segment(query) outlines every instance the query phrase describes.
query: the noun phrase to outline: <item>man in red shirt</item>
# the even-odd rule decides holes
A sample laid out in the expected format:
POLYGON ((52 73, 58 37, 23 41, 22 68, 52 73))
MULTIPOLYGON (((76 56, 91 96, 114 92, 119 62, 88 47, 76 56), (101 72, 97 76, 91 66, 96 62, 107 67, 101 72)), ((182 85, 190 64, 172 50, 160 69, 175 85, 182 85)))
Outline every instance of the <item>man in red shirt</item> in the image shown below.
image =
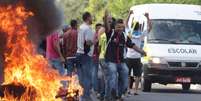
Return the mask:
MULTIPOLYGON (((62 77, 65 73, 65 69, 63 65, 64 61, 65 63, 65 58, 63 56, 62 51, 61 53, 60 41, 62 33, 62 31, 60 30, 58 30, 49 35, 46 39, 47 42, 45 43, 47 44, 46 47, 46 57, 54 69, 58 70, 58 71, 62 77)), ((62 86, 64 86, 67 84, 63 81, 60 82, 64 85, 62 86)))
POLYGON ((73 71, 73 67, 75 66, 76 62, 75 57, 77 49, 77 36, 78 32, 77 28, 78 24, 77 26, 77 21, 75 20, 71 20, 71 25, 70 29, 66 32, 64 34, 64 55, 67 61, 66 63, 67 67, 67 71, 68 75, 71 75, 73 71))

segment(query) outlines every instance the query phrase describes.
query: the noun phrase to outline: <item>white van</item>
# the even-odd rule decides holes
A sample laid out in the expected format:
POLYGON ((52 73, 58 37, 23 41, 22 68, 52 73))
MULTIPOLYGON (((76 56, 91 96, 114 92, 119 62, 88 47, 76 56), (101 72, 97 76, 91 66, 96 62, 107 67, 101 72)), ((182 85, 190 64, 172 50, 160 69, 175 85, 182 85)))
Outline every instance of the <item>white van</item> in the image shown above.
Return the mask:
POLYGON ((147 57, 142 58, 143 67, 142 84, 142 90, 147 92, 151 91, 151 87, 152 83, 156 83, 167 84, 171 83, 176 84, 182 84, 183 90, 190 90, 190 84, 201 84, 201 6, 196 5, 174 4, 146 4, 142 5, 138 5, 131 8, 134 14, 131 15, 128 22, 129 27, 131 28, 133 22, 138 21, 141 26, 141 30, 144 31, 147 29, 146 17, 143 15, 148 12, 152 23, 152 29, 147 35, 144 40, 144 49, 147 53, 147 57))

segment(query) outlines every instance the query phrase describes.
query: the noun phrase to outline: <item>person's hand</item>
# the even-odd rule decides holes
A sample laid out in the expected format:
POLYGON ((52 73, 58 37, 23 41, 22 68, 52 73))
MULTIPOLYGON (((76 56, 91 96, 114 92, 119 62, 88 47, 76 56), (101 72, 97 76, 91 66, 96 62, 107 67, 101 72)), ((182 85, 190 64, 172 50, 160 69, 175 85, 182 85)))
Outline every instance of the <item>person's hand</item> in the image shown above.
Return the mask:
POLYGON ((98 32, 98 40, 102 34, 105 33, 105 28, 103 27, 101 27, 98 32))
POLYGON ((60 57, 60 61, 63 63, 65 63, 65 58, 64 57, 60 57))
POLYGON ((86 43, 87 45, 92 46, 93 44, 94 43, 90 40, 87 40, 86 43))
POLYGON ((147 53, 143 50, 141 53, 142 56, 147 56, 147 53))
POLYGON ((145 13, 144 16, 147 18, 149 18, 149 13, 145 13))
POLYGON ((105 11, 105 15, 104 15, 106 19, 108 17, 110 12, 109 11, 107 8, 105 11))
POLYGON ((133 10, 131 10, 130 9, 129 14, 134 14, 133 10))

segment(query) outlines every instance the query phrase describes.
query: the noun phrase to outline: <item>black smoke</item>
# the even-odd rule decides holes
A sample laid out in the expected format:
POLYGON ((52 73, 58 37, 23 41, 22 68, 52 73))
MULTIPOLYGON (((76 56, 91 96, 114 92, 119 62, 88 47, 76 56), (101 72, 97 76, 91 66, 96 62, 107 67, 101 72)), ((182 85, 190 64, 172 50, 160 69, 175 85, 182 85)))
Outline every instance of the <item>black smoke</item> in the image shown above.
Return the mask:
MULTIPOLYGON (((34 16, 29 18, 26 23, 28 27, 29 35, 29 37, 36 45, 49 34, 62 26, 63 18, 63 14, 56 4, 56 1, 54 0, 0 0, 0 8, 2 4, 3 5, 15 5, 19 2, 23 2, 25 6, 26 9, 33 12, 34 14, 34 16)), ((0 32, 0 74, 2 74, 3 62, 3 55, 5 47, 6 39, 6 34, 2 32, 0 32)), ((0 75, 0 80, 2 76, 3 75, 0 75)), ((1 79, 0 81, 1 83, 1 79)))
POLYGON ((10 5, 8 4, 14 5, 21 1, 24 3, 26 9, 33 12, 34 14, 34 16, 29 19, 28 19, 27 23, 30 34, 29 34, 31 38, 35 41, 36 41, 36 38, 40 37, 44 38, 47 34, 49 34, 53 31, 61 27, 63 20, 63 14, 56 4, 56 1, 54 0, 0 0, 0 5, 10 5))

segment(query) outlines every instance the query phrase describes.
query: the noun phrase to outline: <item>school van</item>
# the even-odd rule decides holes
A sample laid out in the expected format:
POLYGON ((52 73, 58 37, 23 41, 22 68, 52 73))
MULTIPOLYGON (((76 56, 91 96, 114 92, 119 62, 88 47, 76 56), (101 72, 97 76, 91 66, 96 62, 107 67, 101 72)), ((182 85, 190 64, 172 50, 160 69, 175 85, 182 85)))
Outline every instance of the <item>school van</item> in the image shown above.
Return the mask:
POLYGON ((133 22, 139 22, 143 33, 147 33, 144 39, 144 49, 147 53, 147 56, 142 58, 143 67, 142 80, 142 90, 146 92, 151 91, 152 83, 158 83, 166 85, 167 84, 181 84, 184 91, 185 90, 189 90, 192 83, 193 84, 201 84, 201 6, 196 5, 174 4, 146 4, 140 5, 135 6, 130 9, 134 13, 130 16, 128 24, 131 29, 134 26, 133 22), (147 20, 144 14, 148 12, 150 17, 152 28, 149 33, 146 31, 148 27, 147 26, 147 20))

